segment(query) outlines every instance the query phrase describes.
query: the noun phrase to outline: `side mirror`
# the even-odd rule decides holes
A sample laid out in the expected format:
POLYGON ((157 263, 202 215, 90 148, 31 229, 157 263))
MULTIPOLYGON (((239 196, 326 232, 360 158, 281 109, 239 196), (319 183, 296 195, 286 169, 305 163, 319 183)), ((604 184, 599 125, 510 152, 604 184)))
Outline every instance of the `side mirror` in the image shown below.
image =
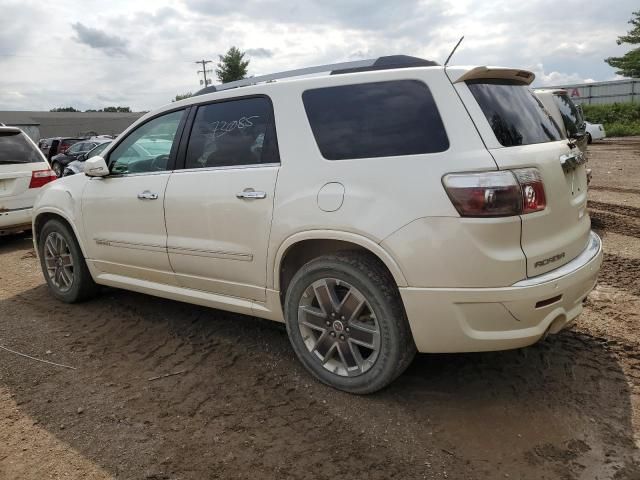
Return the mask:
POLYGON ((77 156, 79 157, 75 158, 77 159, 75 160, 82 161, 86 160, 86 156, 87 154, 85 153, 83 153, 77 156))
POLYGON ((105 160, 103 157, 98 155, 92 157, 85 162, 84 170, 86 175, 92 177, 103 177, 108 176, 110 172, 105 160))

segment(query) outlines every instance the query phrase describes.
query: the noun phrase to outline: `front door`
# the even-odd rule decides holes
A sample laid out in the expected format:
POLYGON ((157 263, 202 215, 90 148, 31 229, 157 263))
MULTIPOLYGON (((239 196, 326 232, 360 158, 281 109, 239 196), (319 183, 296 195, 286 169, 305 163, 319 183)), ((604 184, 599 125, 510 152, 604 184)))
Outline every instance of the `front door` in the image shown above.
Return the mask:
POLYGON ((195 117, 185 156, 185 169, 176 171, 169 180, 166 193, 165 212, 168 237, 167 244, 170 262, 181 286, 229 296, 264 301, 266 284, 266 261, 279 159, 271 101, 266 97, 256 97, 221 102, 200 106, 195 117))
POLYGON ((103 178, 90 178, 83 193, 82 209, 87 240, 87 253, 96 268, 102 272, 149 281, 175 285, 176 281, 167 255, 167 237, 164 219, 164 206, 165 192, 171 173, 175 153, 174 142, 185 111, 181 110, 162 115, 143 124, 133 131, 108 153, 106 160, 112 174, 103 178))

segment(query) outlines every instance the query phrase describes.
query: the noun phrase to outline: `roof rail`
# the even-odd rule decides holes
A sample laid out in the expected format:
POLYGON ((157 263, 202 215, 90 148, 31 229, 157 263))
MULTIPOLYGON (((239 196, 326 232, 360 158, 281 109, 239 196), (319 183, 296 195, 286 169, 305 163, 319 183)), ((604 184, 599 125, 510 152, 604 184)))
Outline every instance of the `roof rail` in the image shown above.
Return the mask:
POLYGON ((288 78, 296 77, 320 73, 330 72, 331 75, 349 73, 400 68, 435 66, 439 65, 437 62, 404 55, 395 55, 393 56, 385 56, 374 59, 361 60, 309 67, 242 79, 214 86, 208 86, 195 93, 194 96, 200 95, 241 87, 288 78))

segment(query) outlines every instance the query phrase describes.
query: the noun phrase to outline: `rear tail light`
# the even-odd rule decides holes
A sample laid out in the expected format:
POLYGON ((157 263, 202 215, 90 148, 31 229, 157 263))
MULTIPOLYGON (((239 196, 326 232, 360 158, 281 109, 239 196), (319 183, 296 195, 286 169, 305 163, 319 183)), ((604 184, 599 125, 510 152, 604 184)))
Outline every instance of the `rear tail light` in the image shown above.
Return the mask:
POLYGON ((33 171, 30 183, 28 188, 39 188, 56 179, 57 177, 54 171, 48 169, 46 170, 41 170, 33 171))
POLYGON ((446 175, 443 179, 444 186, 454 206, 462 217, 498 217, 519 215, 543 210, 546 206, 546 199, 542 180, 539 171, 533 168, 524 169, 475 173, 459 173, 446 175))

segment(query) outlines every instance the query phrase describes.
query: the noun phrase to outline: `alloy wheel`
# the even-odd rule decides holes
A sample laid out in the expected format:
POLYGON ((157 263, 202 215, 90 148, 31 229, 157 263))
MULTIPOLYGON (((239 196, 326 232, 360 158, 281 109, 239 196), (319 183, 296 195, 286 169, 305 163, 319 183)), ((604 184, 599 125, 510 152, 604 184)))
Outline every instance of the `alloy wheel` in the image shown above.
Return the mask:
POLYGON ((74 277, 74 266, 73 259, 69 245, 62 235, 56 232, 52 232, 46 237, 44 245, 44 260, 47 274, 51 283, 62 293, 69 291, 73 285, 74 277))
POLYGON ((323 278, 312 283, 304 292, 299 302, 298 315, 298 324, 302 338, 309 352, 320 361, 324 368, 340 376, 351 377, 363 374, 373 366, 380 352, 380 327, 373 310, 363 294, 353 286, 336 278, 323 278))

